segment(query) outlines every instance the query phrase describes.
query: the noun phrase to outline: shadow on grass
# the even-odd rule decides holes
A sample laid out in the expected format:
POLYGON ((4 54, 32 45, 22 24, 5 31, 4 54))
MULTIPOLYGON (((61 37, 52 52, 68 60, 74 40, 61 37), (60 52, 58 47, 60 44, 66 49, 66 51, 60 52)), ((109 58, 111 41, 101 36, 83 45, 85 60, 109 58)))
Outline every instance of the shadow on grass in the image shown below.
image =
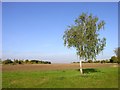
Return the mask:
MULTIPOLYGON (((86 74, 90 73, 101 72, 99 70, 92 68, 85 68, 87 69, 83 69, 83 73, 86 74)), ((80 71, 80 69, 76 69, 79 71, 80 71)))

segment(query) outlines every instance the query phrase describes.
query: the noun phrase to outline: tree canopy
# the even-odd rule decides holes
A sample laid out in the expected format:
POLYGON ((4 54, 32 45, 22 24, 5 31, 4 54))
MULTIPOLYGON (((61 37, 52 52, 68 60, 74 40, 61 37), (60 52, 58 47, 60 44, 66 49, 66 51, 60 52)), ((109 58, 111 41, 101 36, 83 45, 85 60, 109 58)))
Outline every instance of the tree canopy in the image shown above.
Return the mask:
POLYGON ((120 47, 119 47, 114 50, 114 51, 117 57, 120 57, 120 47))
POLYGON ((96 55, 98 55, 104 48, 106 44, 106 38, 103 37, 102 40, 99 36, 99 31, 103 29, 104 29, 105 22, 102 20, 103 21, 99 21, 99 18, 97 16, 93 16, 92 14, 83 13, 76 19, 75 20, 75 24, 73 25, 68 26, 68 28, 64 33, 63 37, 64 41, 64 45, 68 47, 68 48, 72 47, 76 48, 77 54, 80 58, 85 59, 96 59, 96 55))
POLYGON ((120 63, 120 47, 119 47, 114 50, 114 51, 118 59, 118 63, 120 63))

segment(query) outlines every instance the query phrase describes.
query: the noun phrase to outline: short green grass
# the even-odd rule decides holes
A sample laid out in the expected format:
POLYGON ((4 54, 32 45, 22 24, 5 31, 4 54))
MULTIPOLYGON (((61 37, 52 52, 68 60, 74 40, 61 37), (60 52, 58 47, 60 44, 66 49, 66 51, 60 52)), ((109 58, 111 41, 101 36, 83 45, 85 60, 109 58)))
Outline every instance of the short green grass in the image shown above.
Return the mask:
POLYGON ((106 67, 108 68, 104 68, 88 69, 84 69, 84 75, 80 75, 80 72, 77 70, 63 70, 45 71, 31 71, 33 72, 27 71, 18 71, 10 72, 12 71, 3 72, 2 80, 2 84, 3 88, 118 88, 118 68, 116 67, 106 67))

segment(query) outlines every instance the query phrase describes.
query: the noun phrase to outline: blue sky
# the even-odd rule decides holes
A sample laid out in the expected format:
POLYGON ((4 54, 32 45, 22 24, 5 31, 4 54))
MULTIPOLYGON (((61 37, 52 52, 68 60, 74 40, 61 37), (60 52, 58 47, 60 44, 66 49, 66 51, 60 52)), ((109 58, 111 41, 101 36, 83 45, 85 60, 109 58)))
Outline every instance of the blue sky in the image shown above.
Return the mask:
POLYGON ((80 2, 78 3, 41 3, 43 2, 35 3, 31 2, 30 4, 29 2, 23 3, 10 3, 4 2, 2 8, 3 21, 2 24, 2 33, 3 54, 3 59, 9 58, 14 59, 12 58, 27 59, 35 59, 48 60, 54 63, 67 63, 74 61, 78 61, 77 57, 76 56, 76 52, 74 48, 68 49, 68 48, 64 46, 62 37, 68 25, 74 24, 74 20, 83 12, 91 13, 96 16, 98 16, 100 20, 104 20, 106 22, 105 29, 100 32, 101 33, 101 37, 106 37, 107 41, 107 44, 103 52, 103 55, 102 53, 96 58, 99 59, 105 59, 109 58, 114 55, 113 49, 114 50, 118 45, 118 6, 117 2, 115 3, 92 3, 94 2, 89 3, 85 2, 85 3, 80 2))

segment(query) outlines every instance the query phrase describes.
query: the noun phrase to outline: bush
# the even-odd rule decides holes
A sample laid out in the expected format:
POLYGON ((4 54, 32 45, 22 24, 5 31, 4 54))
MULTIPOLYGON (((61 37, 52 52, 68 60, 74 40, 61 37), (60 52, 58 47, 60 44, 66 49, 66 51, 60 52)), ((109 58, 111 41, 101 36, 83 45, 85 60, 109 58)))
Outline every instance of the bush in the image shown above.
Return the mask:
POLYGON ((109 60, 105 60, 105 63, 110 63, 110 61, 109 60))
POLYGON ((118 56, 118 64, 120 64, 120 58, 118 56))
POLYGON ((30 60, 31 64, 38 64, 39 61, 37 60, 31 60, 31 62, 30 60))
POLYGON ((28 64, 26 63, 33 64, 50 64, 52 63, 48 61, 44 61, 34 60, 29 61, 28 59, 24 61, 22 60, 13 59, 15 60, 13 61, 10 59, 6 59, 8 60, 5 60, 1 63, 6 64, 10 64, 14 65, 19 64, 25 64, 23 63, 28 64))
POLYGON ((14 59, 14 63, 18 63, 20 62, 16 59, 14 59))
POLYGON ((92 63, 93 61, 92 60, 88 60, 88 63, 92 63))
POLYGON ((111 63, 118 63, 119 62, 117 57, 113 56, 112 56, 110 60, 111 63))
POLYGON ((94 63, 100 63, 100 61, 94 61, 94 63))
POLYGON ((23 60, 19 60, 18 62, 19 64, 23 64, 24 63, 23 60))
POLYGON ((103 60, 102 59, 101 63, 105 63, 107 61, 103 60))
POLYGON ((1 63, 6 64, 12 64, 14 62, 10 59, 6 59, 8 60, 5 60, 1 63))
POLYGON ((26 60, 25 61, 26 64, 30 62, 29 61, 28 59, 26 60))
POLYGON ((0 64, 2 64, 2 60, 0 58, 0 64))

